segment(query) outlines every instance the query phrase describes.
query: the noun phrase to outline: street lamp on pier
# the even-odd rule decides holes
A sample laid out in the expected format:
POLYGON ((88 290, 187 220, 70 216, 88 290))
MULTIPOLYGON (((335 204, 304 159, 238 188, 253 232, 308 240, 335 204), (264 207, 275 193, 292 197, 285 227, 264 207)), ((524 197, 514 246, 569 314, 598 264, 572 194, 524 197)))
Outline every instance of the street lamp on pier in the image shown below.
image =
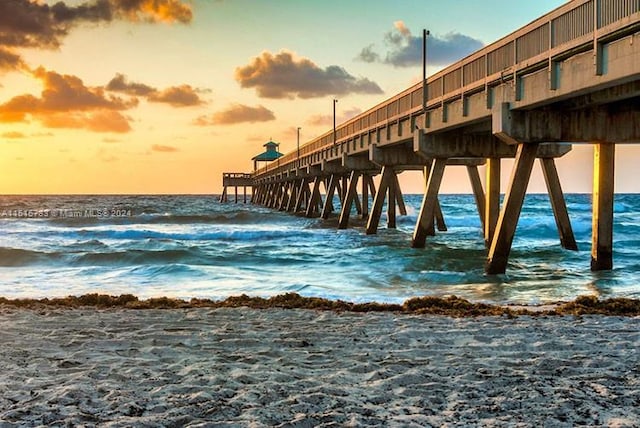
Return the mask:
POLYGON ((297 167, 300 168, 300 133, 301 127, 297 127, 297 167))
POLYGON ((333 144, 336 145, 337 143, 336 123, 336 105, 338 101, 337 99, 333 99, 333 144))

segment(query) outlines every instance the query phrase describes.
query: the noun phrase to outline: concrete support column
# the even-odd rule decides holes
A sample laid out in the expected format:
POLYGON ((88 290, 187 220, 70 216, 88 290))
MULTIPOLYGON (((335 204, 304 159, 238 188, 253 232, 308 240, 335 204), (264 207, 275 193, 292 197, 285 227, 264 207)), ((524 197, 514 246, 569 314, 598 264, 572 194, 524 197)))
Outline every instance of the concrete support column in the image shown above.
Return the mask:
POLYGON ((316 215, 316 211, 321 198, 320 195, 320 186, 322 181, 322 177, 316 176, 313 183, 313 187, 310 199, 307 204, 306 217, 310 218, 316 215))
POLYGON ((435 220, 438 231, 445 232, 448 230, 446 224, 440 204, 438 199, 436 199, 435 211, 434 212, 435 216, 435 220))
POLYGON ((305 200, 308 190, 309 178, 305 177, 301 181, 294 210, 294 212, 298 212, 302 210, 303 204, 305 200))
POLYGON ((535 143, 519 143, 509 186, 502 209, 500 213, 489 251, 486 267, 487 274, 502 274, 506 272, 506 268, 519 217, 524 200, 531 173, 536 157, 539 144, 535 143))
MULTIPOLYGON (((435 211, 437 202, 437 197, 447 161, 446 159, 436 159, 426 177, 426 188, 413 236, 412 243, 412 248, 424 248, 426 243, 426 238, 433 229, 435 211)), ((425 173, 427 172, 427 168, 425 168, 425 173)))
POLYGON ((324 219, 328 219, 330 214, 333 210, 333 203, 332 203, 336 188, 336 183, 339 179, 339 176, 335 174, 332 174, 329 179, 329 183, 326 189, 326 193, 325 202, 322 210, 321 217, 324 219))
POLYGON ((394 172, 389 183, 388 189, 387 208, 387 228, 394 229, 396 228, 396 196, 398 192, 396 186, 397 180, 397 176, 394 172))
POLYGON ((322 180, 325 189, 326 197, 324 204, 322 204, 322 212, 321 216, 325 219, 329 217, 329 216, 334 210, 333 199, 333 195, 335 191, 329 192, 329 188, 331 185, 331 180, 335 174, 333 174, 329 177, 322 180), (329 196, 330 193, 330 198, 329 196), (326 214, 325 213, 326 210, 326 214))
POLYGON ((295 206, 296 200, 297 202, 298 189, 300 184, 300 180, 294 180, 291 184, 291 188, 289 200, 285 209, 288 212, 293 210, 295 206))
POLYGON ((396 173, 394 182, 396 191, 395 193, 396 195, 396 200, 400 215, 406 216, 407 212, 405 203, 399 182, 397 174, 396 173))
POLYGON ((481 181, 479 172, 477 166, 473 165, 466 166, 469 177, 477 208, 483 232, 485 229, 485 196, 481 181))
POLYGON ((284 182, 281 186, 282 186, 282 192, 279 198, 277 208, 279 211, 283 211, 285 205, 288 200, 288 190, 289 184, 288 182, 284 182))
MULTIPOLYGON (((356 212, 358 215, 362 215, 363 210, 361 202, 359 196, 357 192, 357 182, 359 178, 362 175, 359 173, 357 174, 356 185, 356 190, 354 194, 353 201, 354 205, 355 203, 356 212)), ((348 190, 347 188, 347 192, 345 195, 345 199, 348 194, 348 190)), ((351 183, 349 180, 349 185, 351 185, 351 183)))
POLYGON ((377 228, 379 223, 386 194, 395 174, 392 167, 384 166, 382 169, 382 175, 379 189, 375 194, 372 209, 367 222, 366 233, 368 235, 377 233, 377 228))
POLYGON ((592 221, 591 271, 611 270, 613 266, 613 216, 614 194, 615 156, 615 143, 599 143, 594 146, 593 216, 592 221))
POLYGON ((561 186, 554 160, 553 158, 540 158, 540 162, 547 187, 551 204, 559 234, 560 241, 563 248, 576 251, 578 248, 572 228, 563 192, 561 186))
POLYGON ((484 229, 484 236, 487 247, 491 246, 500 211, 500 188, 501 160, 498 158, 488 158, 486 166, 486 181, 485 185, 486 191, 485 198, 484 229))
POLYGON ((360 214, 363 219, 368 217, 369 211, 369 184, 368 180, 372 178, 365 173, 362 176, 362 209, 360 214))
POLYGON ((356 171, 352 171, 351 176, 349 182, 348 190, 343 203, 339 220, 338 229, 345 229, 348 227, 351 209, 354 200, 357 196, 357 186, 360 174, 356 171))
POLYGON ((374 182, 373 177, 369 175, 365 175, 364 178, 366 178, 366 184, 363 180, 363 210, 362 219, 368 219, 370 215, 369 206, 369 194, 371 195, 372 201, 374 201, 377 193, 374 182), (365 198, 364 196, 368 196, 365 198))

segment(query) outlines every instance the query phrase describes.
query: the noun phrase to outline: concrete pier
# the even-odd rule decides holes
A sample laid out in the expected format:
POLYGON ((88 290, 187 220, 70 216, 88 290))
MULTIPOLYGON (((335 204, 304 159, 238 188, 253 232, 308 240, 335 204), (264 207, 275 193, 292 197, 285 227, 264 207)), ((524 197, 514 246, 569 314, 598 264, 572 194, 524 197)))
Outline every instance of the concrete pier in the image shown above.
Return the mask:
POLYGON ((615 144, 640 144, 640 2, 624 0, 572 0, 525 26, 351 119, 251 174, 254 203, 313 217, 338 215, 338 228, 348 228, 354 208, 366 222, 365 234, 376 234, 386 205, 387 227, 396 227, 396 216, 407 214, 397 175, 404 171, 424 171, 425 188, 420 211, 410 244, 416 248, 428 247, 428 236, 447 230, 438 195, 446 167, 466 166, 482 227, 481 234, 487 247, 486 270, 488 274, 500 274, 506 271, 512 244, 533 166, 537 158, 542 168, 558 231, 560 245, 567 250, 576 250, 577 246, 555 161, 570 152, 573 144, 594 144, 593 223, 591 266, 595 271, 613 267, 613 215, 615 144), (500 178, 503 159, 515 159, 506 194, 502 197, 500 178), (334 213, 333 201, 336 194, 340 200, 340 213, 334 213), (477 168, 485 164, 484 184, 477 168), (377 176, 380 184, 376 192, 373 179, 377 176))

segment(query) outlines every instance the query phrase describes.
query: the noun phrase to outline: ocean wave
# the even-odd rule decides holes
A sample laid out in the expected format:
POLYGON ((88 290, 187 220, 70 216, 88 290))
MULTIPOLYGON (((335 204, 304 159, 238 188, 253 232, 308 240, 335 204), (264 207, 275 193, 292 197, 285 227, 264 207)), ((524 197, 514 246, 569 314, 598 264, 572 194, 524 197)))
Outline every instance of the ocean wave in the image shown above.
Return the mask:
POLYGON ((107 252, 94 252, 74 255, 73 259, 73 263, 79 265, 88 265, 92 266, 97 265, 146 265, 161 264, 182 263, 203 264, 207 262, 207 256, 199 250, 194 248, 187 249, 147 250, 105 251, 107 252))
POLYGON ((48 261, 59 260, 63 257, 63 254, 58 252, 44 252, 33 250, 28 250, 16 248, 12 248, 0 247, 0 267, 18 267, 32 265, 48 261))
MULTIPOLYGON (((282 238, 291 235, 291 231, 283 229, 265 230, 242 230, 238 229, 210 231, 193 231, 175 232, 144 229, 128 229, 124 230, 104 229, 95 230, 93 229, 81 229, 83 230, 68 232, 72 235, 78 235, 95 239, 137 240, 135 241, 150 240, 183 241, 259 241, 282 238)), ((297 235, 304 232, 297 231, 297 235)))

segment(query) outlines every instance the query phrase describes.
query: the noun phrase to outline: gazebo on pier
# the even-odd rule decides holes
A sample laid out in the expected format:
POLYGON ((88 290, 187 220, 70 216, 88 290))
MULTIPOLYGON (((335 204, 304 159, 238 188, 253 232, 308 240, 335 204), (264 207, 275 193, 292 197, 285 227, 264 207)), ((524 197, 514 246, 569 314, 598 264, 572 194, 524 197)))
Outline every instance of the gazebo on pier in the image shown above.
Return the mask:
POLYGON ((278 151, 279 144, 271 140, 263 145, 266 148, 264 152, 252 158, 254 162, 254 171, 258 169, 258 162, 270 162, 276 160, 284 155, 278 151))

